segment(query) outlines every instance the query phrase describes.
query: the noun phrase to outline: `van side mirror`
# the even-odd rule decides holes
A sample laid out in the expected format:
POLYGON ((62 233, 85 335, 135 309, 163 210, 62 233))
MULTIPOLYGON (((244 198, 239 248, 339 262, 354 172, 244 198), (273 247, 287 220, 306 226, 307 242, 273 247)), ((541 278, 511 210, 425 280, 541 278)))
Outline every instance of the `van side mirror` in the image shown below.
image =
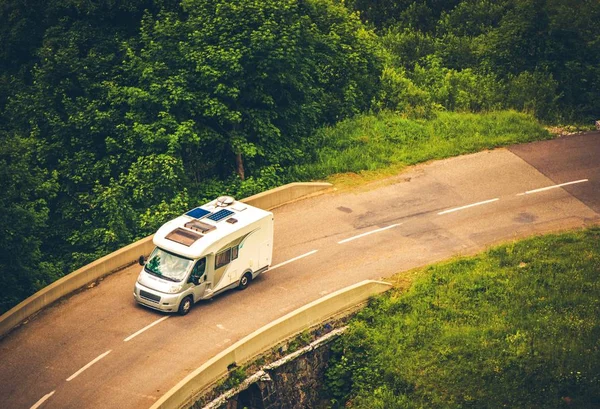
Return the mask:
POLYGON ((143 255, 141 255, 138 260, 138 263, 142 266, 144 266, 146 263, 146 257, 143 255))

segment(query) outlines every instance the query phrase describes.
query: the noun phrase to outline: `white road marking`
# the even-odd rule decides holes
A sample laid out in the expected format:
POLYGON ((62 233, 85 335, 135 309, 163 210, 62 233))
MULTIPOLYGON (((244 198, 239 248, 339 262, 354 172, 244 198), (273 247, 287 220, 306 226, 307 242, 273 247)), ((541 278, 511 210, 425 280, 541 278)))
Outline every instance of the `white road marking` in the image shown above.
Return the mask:
POLYGON ((292 262, 296 261, 300 259, 311 255, 317 252, 319 250, 314 250, 294 258, 278 264, 272 267, 270 267, 268 271, 271 271, 277 268, 292 262))
POLYGON ((459 207, 446 210, 438 213, 438 215, 441 215, 454 212, 473 207, 485 204, 494 202, 499 200, 499 198, 496 198, 492 199, 467 205, 459 207))
POLYGON ((135 333, 124 339, 124 342, 127 342, 135 337, 140 334, 154 326, 167 319, 170 316, 166 316, 164 317, 159 319, 148 325, 135 333))
POLYGON ((403 223, 398 223, 400 224, 394 224, 380 229, 374 230, 355 236, 339 241, 338 244, 342 244, 365 236, 383 231, 389 229, 396 227, 401 225, 403 223))
POLYGON ((36 409, 39 407, 56 392, 54 391, 52 391, 41 398, 37 403, 33 405, 30 409, 36 409))
POLYGON ((72 380, 90 367, 109 354, 113 350, 108 350, 110 351, 105 352, 83 367, 68 378, 66 380, 67 382, 72 380))
POLYGON ((532 190, 517 194, 517 196, 520 196, 545 191, 557 188, 564 186, 581 183, 587 182, 590 180, 586 179, 581 179, 583 180, 580 180, 569 182, 564 183, 550 186, 533 190, 532 190))

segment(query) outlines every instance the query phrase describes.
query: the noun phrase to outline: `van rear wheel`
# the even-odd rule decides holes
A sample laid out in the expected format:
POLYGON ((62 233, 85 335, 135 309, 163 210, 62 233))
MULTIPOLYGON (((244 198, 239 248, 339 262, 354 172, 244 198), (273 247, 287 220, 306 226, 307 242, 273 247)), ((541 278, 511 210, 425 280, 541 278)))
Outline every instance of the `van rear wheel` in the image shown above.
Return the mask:
POLYGON ((249 273, 245 273, 240 280, 238 288, 239 290, 243 290, 247 288, 249 284, 252 279, 252 274, 248 272, 249 273))
POLYGON ((191 296, 186 296, 181 302, 178 309, 178 313, 183 316, 187 314, 190 310, 192 306, 193 302, 193 300, 191 296))

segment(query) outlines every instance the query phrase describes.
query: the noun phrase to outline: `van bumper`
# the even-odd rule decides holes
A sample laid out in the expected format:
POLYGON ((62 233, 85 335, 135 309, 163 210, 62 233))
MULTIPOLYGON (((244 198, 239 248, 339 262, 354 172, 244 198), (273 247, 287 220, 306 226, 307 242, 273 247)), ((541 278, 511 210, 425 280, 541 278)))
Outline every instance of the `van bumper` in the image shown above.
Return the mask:
POLYGON ((136 282, 133 294, 134 298, 139 304, 157 310, 167 312, 176 312, 182 299, 184 294, 180 293, 176 294, 168 294, 157 291, 144 286, 136 282))

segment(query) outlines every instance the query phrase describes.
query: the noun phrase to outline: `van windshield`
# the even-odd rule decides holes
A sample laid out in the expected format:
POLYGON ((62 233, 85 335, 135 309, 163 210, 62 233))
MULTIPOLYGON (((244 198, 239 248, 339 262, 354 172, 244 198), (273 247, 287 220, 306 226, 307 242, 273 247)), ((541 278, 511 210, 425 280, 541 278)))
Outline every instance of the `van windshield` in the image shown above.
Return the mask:
POLYGON ((179 256, 156 247, 150 256, 145 266, 146 271, 154 275, 173 281, 178 282, 184 279, 189 268, 193 262, 193 260, 179 256))

